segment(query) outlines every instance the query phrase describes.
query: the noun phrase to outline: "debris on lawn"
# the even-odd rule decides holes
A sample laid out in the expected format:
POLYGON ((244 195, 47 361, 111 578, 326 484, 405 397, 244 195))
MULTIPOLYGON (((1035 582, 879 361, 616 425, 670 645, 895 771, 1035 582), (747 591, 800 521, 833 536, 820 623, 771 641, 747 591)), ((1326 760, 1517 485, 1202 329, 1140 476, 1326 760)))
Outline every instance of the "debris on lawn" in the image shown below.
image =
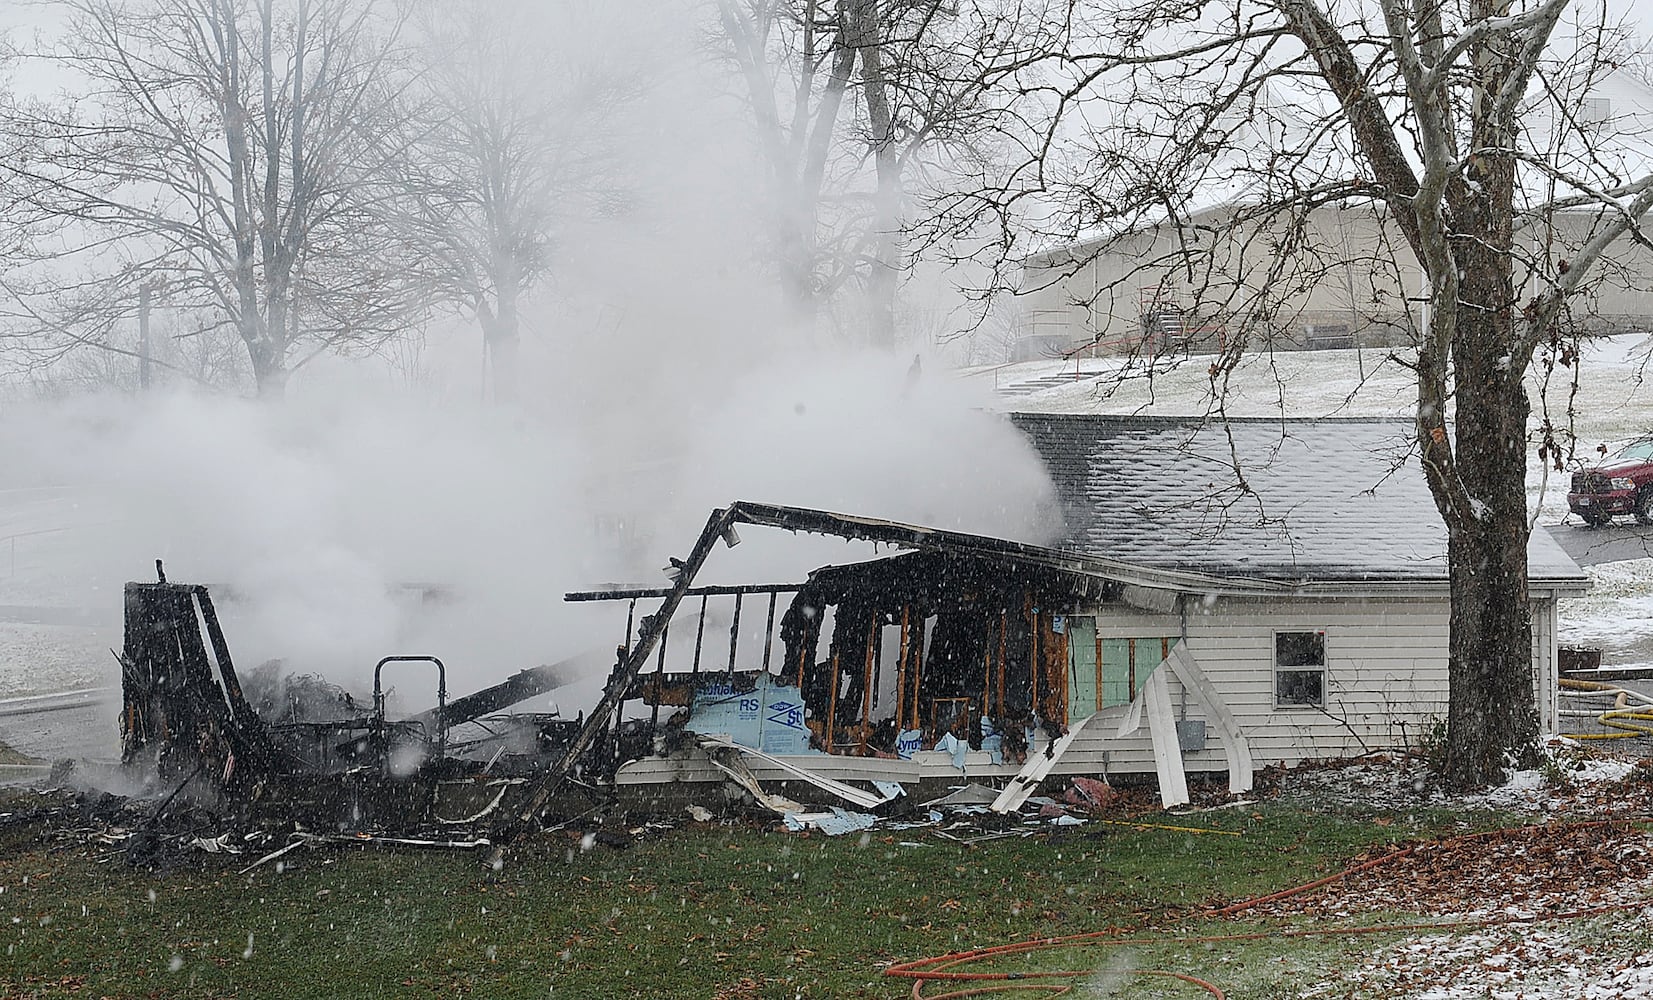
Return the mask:
MULTIPOLYGON (((610 847, 632 842, 628 814, 684 817, 702 823, 738 815, 802 834, 845 835, 883 826, 965 843, 1083 828, 1240 836, 1240 832, 1164 820, 1172 801, 1218 806, 1251 789, 1252 769, 1185 782, 1178 753, 1205 746, 1205 730, 1180 730, 1168 698, 1145 708, 1151 683, 1134 700, 1111 704, 1105 640, 1062 612, 1088 601, 1128 599, 1122 588, 1078 571, 1054 550, 879 521, 741 502, 715 511, 669 588, 571 593, 569 600, 628 601, 624 641, 616 647, 601 699, 577 718, 507 710, 570 679, 570 664, 532 667, 490 687, 449 699, 447 666, 434 656, 392 655, 375 664, 371 697, 362 697, 317 676, 267 666, 239 673, 206 586, 166 582, 127 584, 122 669, 122 771, 100 783, 134 797, 75 795, 57 807, 58 827, 125 841, 131 862, 161 869, 192 855, 268 854, 301 843, 361 843, 499 851, 527 832, 568 830, 610 847), (868 562, 821 568, 796 585, 693 586, 694 575, 717 543, 734 544, 736 522, 916 548, 868 562), (1146 712, 1160 780, 1158 796, 1130 780, 1052 771, 1084 726, 1104 717, 1104 707, 1116 713, 1097 727, 1135 733, 1146 712), (678 606, 697 596, 691 663, 668 670, 667 640, 678 606), (387 674, 429 688, 432 707, 402 719, 388 712, 387 674), (727 652, 704 656, 710 598, 732 598, 727 652), (742 601, 764 602, 759 643, 741 643, 742 601), (1082 690, 1091 714, 1071 717, 1069 699, 1082 690), (1083 675, 1073 674, 1073 649, 1092 657, 1083 675), (637 618, 637 601, 657 598, 656 613, 637 618), (622 787, 643 798, 621 803, 622 787)), ((1423 759, 1403 753, 1261 771, 1256 792, 1387 810, 1439 805, 1605 816, 1647 809, 1653 768, 1612 752, 1626 740, 1580 741, 1556 737, 1545 764, 1480 797, 1448 796, 1435 788, 1423 759)), ((1124 694, 1189 656, 1172 637, 1118 640, 1124 694)), ((1597 684, 1584 693, 1616 699, 1607 709, 1623 733, 1644 700, 1597 684)), ((101 782, 92 772, 54 772, 50 785, 84 790, 101 782)), ((1177 676, 1197 695, 1199 675, 1191 660, 1177 676)))
POLYGON ((1234 916, 1293 925, 1308 917, 1317 928, 1344 923, 1369 930, 1385 913, 1424 914, 1442 929, 1409 931, 1393 943, 1361 953, 1353 967, 1300 993, 1306 999, 1359 996, 1394 996, 1425 1000, 1634 1000, 1653 995, 1653 955, 1644 945, 1653 935, 1653 832, 1646 821, 1653 810, 1653 762, 1553 738, 1541 769, 1516 773, 1504 787, 1473 795, 1450 795, 1432 786, 1420 762, 1389 755, 1303 767, 1273 776, 1274 791, 1284 800, 1399 812, 1425 806, 1514 813, 1543 823, 1376 851, 1358 857, 1344 873, 1302 892, 1287 891, 1235 909, 1234 916))
POLYGON ((1302 991, 1303 1000, 1351 996, 1403 996, 1429 1000, 1478 1000, 1488 997, 1510 1000, 1636 1000, 1653 995, 1653 951, 1627 954, 1583 943, 1565 927, 1523 926, 1515 933, 1508 926, 1451 935, 1415 935, 1371 954, 1357 968, 1344 972, 1340 980, 1311 986, 1302 991))
MULTIPOLYGON (((969 782, 972 767, 1016 782, 1016 802, 988 801, 1009 814, 1040 785, 1084 721, 1069 726, 1069 647, 1080 626, 1065 627, 1064 611, 1098 599, 1119 600, 1122 585, 1082 571, 1070 555, 1021 543, 794 508, 739 502, 714 511, 670 588, 571 594, 569 600, 628 600, 627 628, 596 706, 572 720, 528 713, 498 714, 569 679, 557 666, 526 669, 496 686, 449 700, 447 666, 436 656, 387 655, 374 666, 371 699, 317 677, 272 666, 238 671, 207 587, 168 582, 158 560, 156 583, 128 583, 122 667, 122 783, 145 803, 160 799, 133 835, 147 843, 235 845, 239 835, 272 830, 500 845, 599 808, 619 813, 620 768, 639 762, 655 768, 650 805, 670 813, 692 804, 711 816, 749 803, 799 830, 851 831, 912 813, 907 789, 969 782), (848 566, 824 566, 799 584, 695 588, 694 576, 716 543, 736 544, 736 522, 889 544, 915 550, 848 566), (667 635, 679 605, 698 596, 692 664, 667 670, 667 635), (391 674, 430 686, 433 708, 399 720, 387 711, 386 677, 391 674), (703 664, 708 598, 732 597, 727 656, 703 664), (742 600, 767 601, 761 644, 740 644, 742 600), (686 762, 703 770, 690 784, 674 773, 686 762), (637 600, 656 598, 655 613, 637 617, 637 600)), ((1137 668, 1137 639, 1120 646, 1125 658, 1104 668, 1101 639, 1085 638, 1077 648, 1098 658, 1081 681, 1100 718, 1104 680, 1124 691, 1137 668)), ((1039 819, 1056 826, 1081 822, 1070 810, 1096 808, 1107 787, 1097 783, 1072 793, 1072 805, 1035 799, 1039 819)), ((1144 673, 1168 658, 1173 640, 1164 636, 1140 640, 1144 673)))
POLYGON ((1653 928, 1653 842, 1645 822, 1613 821, 1549 823, 1403 848, 1386 862, 1381 854, 1358 860, 1344 876, 1300 895, 1288 895, 1245 909, 1245 917, 1314 918, 1319 928, 1354 916, 1356 931, 1369 931, 1371 915, 1387 912, 1425 913, 1440 930, 1428 930, 1412 922, 1398 941, 1371 951, 1338 976, 1303 990, 1304 999, 1355 996, 1401 996, 1430 1000, 1561 1000, 1638 1000, 1653 994, 1653 953, 1644 949, 1653 928))

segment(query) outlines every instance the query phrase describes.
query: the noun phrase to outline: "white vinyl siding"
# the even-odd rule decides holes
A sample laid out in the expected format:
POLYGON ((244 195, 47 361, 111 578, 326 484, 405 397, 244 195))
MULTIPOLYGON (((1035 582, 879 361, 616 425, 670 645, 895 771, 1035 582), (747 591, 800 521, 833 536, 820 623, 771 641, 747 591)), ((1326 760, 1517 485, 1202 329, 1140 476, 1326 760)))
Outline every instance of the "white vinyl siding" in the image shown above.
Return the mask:
MULTIPOLYGON (((1370 598, 1359 600, 1303 600, 1223 598, 1208 605, 1191 601, 1186 630, 1188 649, 1248 737, 1257 766, 1350 755, 1413 744, 1446 714, 1448 613, 1445 598, 1370 598), (1325 632, 1327 656, 1323 710, 1276 706, 1276 632, 1325 632)), ((1056 769, 1068 773, 1090 773, 1104 770, 1153 772, 1147 729, 1123 739, 1114 738, 1118 726, 1104 724, 1089 726, 1056 769)), ((1095 610, 1097 634, 1102 638, 1154 635, 1177 636, 1183 631, 1180 618, 1106 606, 1095 610)), ((1184 754, 1184 765, 1192 771, 1224 769, 1221 747, 1211 738, 1204 750, 1184 754)), ((1202 721, 1202 714, 1171 677, 1171 699, 1180 717, 1202 721)), ((1139 678, 1154 664, 1138 662, 1139 678)))

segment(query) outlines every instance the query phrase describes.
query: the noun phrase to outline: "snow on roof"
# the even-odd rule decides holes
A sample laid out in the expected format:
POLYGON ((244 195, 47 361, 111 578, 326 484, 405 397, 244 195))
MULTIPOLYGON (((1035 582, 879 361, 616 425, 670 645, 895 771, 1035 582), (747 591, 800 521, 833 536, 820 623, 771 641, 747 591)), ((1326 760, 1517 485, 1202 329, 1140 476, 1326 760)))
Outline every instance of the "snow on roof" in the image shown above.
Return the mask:
MULTIPOLYGON (((1547 79, 1545 89, 1534 89, 1522 111, 1526 144, 1554 167, 1603 191, 1646 174, 1653 169, 1653 90, 1622 69, 1591 66, 1587 70, 1576 68, 1547 79)), ((1552 192, 1544 172, 1525 167, 1521 183, 1527 197, 1534 202, 1577 193, 1560 184, 1552 192)))
MULTIPOLYGON (((1158 418, 1088 414, 1016 413, 1008 415, 1044 458, 1068 523, 1061 547, 1091 557, 1106 557, 1170 571, 1259 578, 1294 584, 1328 582, 1440 582, 1446 580, 1446 532, 1416 461, 1410 454, 1411 422, 1385 419, 1231 419, 1226 423, 1195 418, 1158 418)), ((1542 528, 1536 528, 1528 549, 1532 581, 1582 589, 1586 576, 1542 528)))

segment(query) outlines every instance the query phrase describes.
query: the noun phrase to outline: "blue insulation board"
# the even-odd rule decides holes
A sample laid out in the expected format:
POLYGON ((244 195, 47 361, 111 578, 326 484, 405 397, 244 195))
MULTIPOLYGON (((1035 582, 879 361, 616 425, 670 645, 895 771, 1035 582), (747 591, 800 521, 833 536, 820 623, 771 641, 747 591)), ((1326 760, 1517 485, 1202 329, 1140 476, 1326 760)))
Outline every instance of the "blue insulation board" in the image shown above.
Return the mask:
POLYGON ((810 734, 804 722, 804 709, 796 686, 785 684, 768 675, 759 674, 753 690, 736 692, 726 677, 704 679, 695 694, 689 728, 700 733, 725 735, 737 743, 774 754, 801 754, 814 752, 809 747, 810 734))

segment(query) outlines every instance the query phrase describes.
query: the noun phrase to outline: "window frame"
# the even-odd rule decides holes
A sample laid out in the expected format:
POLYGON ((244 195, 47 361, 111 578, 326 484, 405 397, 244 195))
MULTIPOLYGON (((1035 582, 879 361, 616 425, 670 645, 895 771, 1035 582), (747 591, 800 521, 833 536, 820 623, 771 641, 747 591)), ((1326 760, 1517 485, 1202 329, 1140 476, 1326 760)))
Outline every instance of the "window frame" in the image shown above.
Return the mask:
POLYGON ((1329 637, 1326 629, 1299 628, 1299 629, 1274 629, 1271 657, 1273 667, 1271 676, 1273 707, 1276 711, 1325 710, 1328 703, 1330 662, 1329 637), (1280 662, 1280 637, 1286 635, 1318 635, 1320 640, 1320 661, 1318 665, 1312 664, 1283 666, 1280 662), (1311 674, 1318 673, 1320 677, 1319 701, 1283 701, 1281 695, 1281 674, 1311 674))

